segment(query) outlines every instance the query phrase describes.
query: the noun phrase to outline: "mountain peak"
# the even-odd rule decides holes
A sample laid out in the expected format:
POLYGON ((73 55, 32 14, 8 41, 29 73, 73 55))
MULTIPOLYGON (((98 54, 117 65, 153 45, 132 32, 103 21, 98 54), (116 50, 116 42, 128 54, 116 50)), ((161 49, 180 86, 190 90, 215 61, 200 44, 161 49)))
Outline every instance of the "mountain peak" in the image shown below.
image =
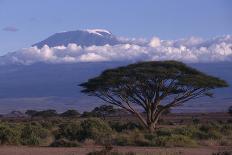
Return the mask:
POLYGON ((33 45, 31 46, 38 46, 36 47, 41 48, 45 45, 50 46, 48 47, 63 46, 67 46, 67 45, 72 43, 76 44, 80 46, 86 47, 95 45, 96 46, 102 46, 107 44, 112 45, 120 44, 120 42, 117 37, 113 35, 110 31, 103 29, 86 29, 86 30, 66 31, 67 32, 56 33, 53 35, 44 40, 33 45))
POLYGON ((112 34, 110 31, 103 29, 87 29, 83 31, 87 31, 89 33, 96 34, 102 36, 103 36, 103 34, 113 35, 112 34))

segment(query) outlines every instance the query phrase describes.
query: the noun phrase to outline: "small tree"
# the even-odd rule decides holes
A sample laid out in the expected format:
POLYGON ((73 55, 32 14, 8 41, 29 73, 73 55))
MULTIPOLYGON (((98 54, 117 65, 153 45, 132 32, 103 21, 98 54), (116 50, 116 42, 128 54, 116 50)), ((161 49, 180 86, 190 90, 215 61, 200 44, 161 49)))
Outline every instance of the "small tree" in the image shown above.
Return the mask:
POLYGON ((78 111, 74 110, 68 110, 64 112, 59 116, 66 117, 75 117, 80 116, 80 113, 78 111))
POLYGON ((92 96, 95 96, 110 104, 118 106, 130 112, 135 115, 150 132, 153 132, 158 120, 164 111, 173 107, 179 106, 190 100, 205 96, 212 96, 211 89, 222 87, 227 87, 228 85, 225 81, 218 78, 207 75, 180 62, 174 61, 152 61, 150 62, 143 62, 104 71, 100 76, 88 80, 88 82, 80 84, 83 88, 82 92, 92 96), (142 108, 146 114, 146 120, 138 110, 138 108, 142 108), (160 105, 164 105, 161 108, 160 105))
POLYGON ((112 105, 102 105, 98 107, 97 107, 92 110, 92 113, 95 114, 96 117, 103 117, 101 118, 105 119, 105 117, 115 113, 116 111, 112 105))

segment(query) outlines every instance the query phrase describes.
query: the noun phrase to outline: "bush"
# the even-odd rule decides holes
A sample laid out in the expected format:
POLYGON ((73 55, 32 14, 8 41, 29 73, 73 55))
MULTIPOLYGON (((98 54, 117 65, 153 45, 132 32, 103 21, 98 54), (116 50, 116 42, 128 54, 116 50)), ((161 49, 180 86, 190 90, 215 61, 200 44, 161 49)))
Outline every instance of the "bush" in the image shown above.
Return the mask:
POLYGON ((196 133, 196 138, 201 139, 219 139, 223 136, 222 135, 219 131, 213 130, 209 130, 211 131, 205 132, 200 131, 196 133))
POLYGON ((56 135, 56 139, 65 138, 72 141, 75 140, 73 141, 77 140, 81 140, 82 138, 81 133, 82 135, 83 130, 82 132, 82 126, 81 128, 80 122, 68 122, 70 123, 61 124, 59 127, 58 133, 56 135))
POLYGON ((80 113, 78 111, 74 110, 68 110, 66 111, 59 116, 66 117, 75 117, 80 116, 80 113))
POLYGON ((111 138, 112 130, 108 124, 102 120, 97 118, 91 118, 86 120, 85 120, 81 122, 81 129, 82 127, 81 137, 80 137, 82 140, 87 139, 92 139, 98 142, 103 143, 111 138))
POLYGON ((27 114, 29 116, 33 116, 39 111, 33 110, 28 110, 24 113, 27 114))
POLYGON ((156 140, 153 145, 157 146, 170 147, 187 147, 196 146, 196 142, 190 138, 186 136, 180 135, 173 135, 169 136, 159 136, 156 140))
POLYGON ((63 138, 61 139, 56 140, 49 146, 54 147, 77 147, 81 145, 76 141, 71 141, 63 138))
POLYGON ((1 124, 0 127, 0 144, 18 144, 19 142, 20 133, 16 130, 12 128, 11 128, 7 125, 5 125, 1 124))
POLYGON ((59 115, 57 114, 56 110, 50 109, 49 110, 39 111, 34 113, 33 115, 33 112, 31 116, 34 117, 43 117, 45 118, 50 117, 54 117, 59 115))
POLYGON ((201 125, 198 132, 196 133, 196 137, 200 139, 220 139, 222 136, 221 131, 220 133, 221 126, 220 126, 217 124, 204 124, 206 125, 201 125))
POLYGON ((24 145, 39 145, 42 139, 43 139, 47 138, 48 134, 48 131, 40 126, 34 126, 30 124, 28 124, 22 129, 21 138, 21 143, 24 145))
POLYGON ((124 146, 128 145, 139 146, 148 146, 150 145, 150 141, 144 137, 144 134, 138 130, 133 130, 135 131, 130 131, 118 134, 116 138, 115 136, 114 143, 117 145, 124 146))
POLYGON ((109 123, 112 129, 118 132, 121 132, 127 130, 142 129, 144 129, 142 128, 144 127, 139 124, 132 122, 123 123, 119 122, 111 122, 109 123))
POLYGON ((173 133, 186 136, 189 137, 194 138, 199 131, 196 127, 192 126, 188 126, 186 127, 178 128, 174 129, 173 133))
POLYGON ((158 136, 171 136, 172 132, 172 130, 167 128, 161 128, 157 130, 156 133, 158 136))

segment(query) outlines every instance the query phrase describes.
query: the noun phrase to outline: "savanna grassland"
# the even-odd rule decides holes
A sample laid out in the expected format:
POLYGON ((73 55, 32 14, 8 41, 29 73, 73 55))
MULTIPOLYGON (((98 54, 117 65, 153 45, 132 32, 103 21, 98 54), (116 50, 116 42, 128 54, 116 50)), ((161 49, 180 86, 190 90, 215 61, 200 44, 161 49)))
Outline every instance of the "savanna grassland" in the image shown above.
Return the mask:
POLYGON ((20 154, 55 154, 76 154, 86 154, 93 155, 110 154, 115 155, 120 154, 132 155, 136 154, 140 155, 167 154, 211 154, 215 153, 215 155, 219 152, 224 153, 231 153, 232 149, 232 119, 230 115, 226 113, 209 113, 201 114, 197 113, 179 114, 168 113, 161 118, 155 132, 151 133, 144 129, 136 119, 132 115, 126 114, 115 116, 104 116, 91 112, 80 114, 72 110, 62 114, 58 114, 53 110, 34 113, 34 117, 20 118, 2 118, 0 124, 0 129, 1 155, 20 154))

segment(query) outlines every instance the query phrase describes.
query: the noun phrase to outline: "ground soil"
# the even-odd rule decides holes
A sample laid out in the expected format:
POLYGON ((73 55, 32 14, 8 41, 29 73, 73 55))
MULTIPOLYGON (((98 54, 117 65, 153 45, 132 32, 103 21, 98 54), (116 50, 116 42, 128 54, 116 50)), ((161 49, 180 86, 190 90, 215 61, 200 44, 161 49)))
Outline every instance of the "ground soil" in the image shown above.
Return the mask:
MULTIPOLYGON (((70 148, 61 148, 41 147, 27 147, 7 146, 4 146, 0 147, 0 155, 84 155, 91 151, 95 151, 103 149, 101 147, 93 146, 84 147, 70 148)), ((179 155, 212 155, 213 152, 224 151, 232 151, 232 148, 220 147, 210 147, 190 148, 169 148, 149 147, 130 147, 124 146, 126 147, 114 147, 114 151, 125 152, 133 152, 145 154, 150 155, 179 155)))

